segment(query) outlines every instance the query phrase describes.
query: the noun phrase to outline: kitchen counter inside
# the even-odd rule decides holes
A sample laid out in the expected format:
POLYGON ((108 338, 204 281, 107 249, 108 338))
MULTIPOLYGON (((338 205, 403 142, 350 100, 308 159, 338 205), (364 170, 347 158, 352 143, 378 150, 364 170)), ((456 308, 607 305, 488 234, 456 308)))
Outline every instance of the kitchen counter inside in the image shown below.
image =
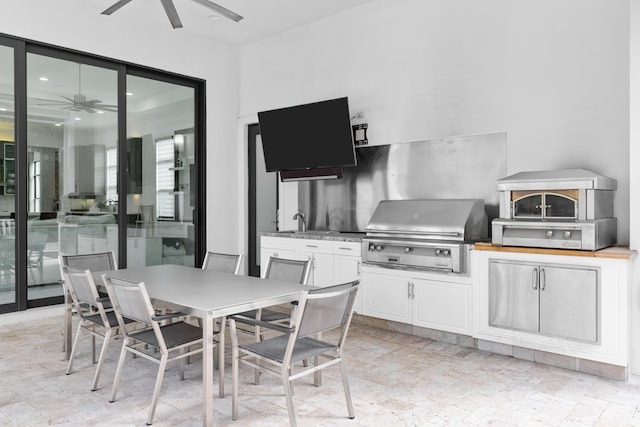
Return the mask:
POLYGON ((604 258, 627 259, 632 259, 637 255, 637 251, 631 250, 627 247, 614 246, 595 251, 587 251, 563 249, 534 248, 526 247, 500 246, 493 245, 489 242, 479 242, 474 245, 474 250, 508 252, 557 255, 589 257, 604 258))
POLYGON ((361 232, 342 232, 334 231, 319 230, 315 231, 308 231, 304 232, 296 231, 261 232, 260 231, 259 236, 279 237, 301 239, 337 241, 343 241, 360 243, 362 239, 367 233, 361 232))

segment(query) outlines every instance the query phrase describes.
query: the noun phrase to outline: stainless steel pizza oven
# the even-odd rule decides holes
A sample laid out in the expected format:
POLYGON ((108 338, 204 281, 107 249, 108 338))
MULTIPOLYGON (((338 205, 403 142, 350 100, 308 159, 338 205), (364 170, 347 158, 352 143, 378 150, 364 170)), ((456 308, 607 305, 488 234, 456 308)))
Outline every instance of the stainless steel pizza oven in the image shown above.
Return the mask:
POLYGON ((613 201, 617 184, 616 180, 582 169, 568 169, 566 170, 523 172, 501 179, 497 184, 500 200, 500 217, 492 221, 492 243, 496 245, 589 250, 596 250, 615 244, 617 231, 617 220, 613 216, 613 201))

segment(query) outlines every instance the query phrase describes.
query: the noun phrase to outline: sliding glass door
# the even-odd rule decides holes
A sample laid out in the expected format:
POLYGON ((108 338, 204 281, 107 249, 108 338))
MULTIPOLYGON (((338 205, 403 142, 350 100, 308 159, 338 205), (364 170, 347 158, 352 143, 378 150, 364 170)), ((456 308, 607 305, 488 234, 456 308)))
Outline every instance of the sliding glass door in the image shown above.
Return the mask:
POLYGON ((205 206, 204 175, 205 143, 205 85, 203 81, 0 35, 0 313, 63 302, 63 294, 58 260, 60 255, 114 251, 120 268, 171 263, 199 267, 205 252, 205 216, 199 207, 205 206))
POLYGON ((14 47, 3 45, 0 39, 0 307, 5 308, 1 311, 15 310, 17 305, 16 270, 15 196, 15 184, 16 180, 15 171, 15 80, 14 73, 15 63, 14 58, 15 54, 14 47))
POLYGON ((127 189, 127 266, 174 264, 192 266, 196 265, 195 228, 194 219, 196 178, 195 135, 195 88, 141 76, 128 75, 126 83, 127 91, 127 148, 129 155, 127 189))
POLYGON ((27 153, 25 169, 27 173, 27 267, 28 301, 41 300, 62 295, 58 259, 58 255, 118 251, 118 228, 114 206, 107 191, 107 153, 118 148, 118 70, 65 59, 32 53, 27 53, 27 153))

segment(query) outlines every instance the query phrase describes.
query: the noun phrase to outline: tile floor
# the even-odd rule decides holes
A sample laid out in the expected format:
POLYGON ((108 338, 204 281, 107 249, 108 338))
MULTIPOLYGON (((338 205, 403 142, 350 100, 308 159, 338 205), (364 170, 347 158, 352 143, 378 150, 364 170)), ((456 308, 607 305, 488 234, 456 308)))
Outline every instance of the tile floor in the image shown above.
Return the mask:
MULTIPOLYGON (((311 378, 299 380, 295 388, 298 422, 302 426, 607 426, 640 425, 640 377, 633 376, 626 383, 421 338, 353 323, 349 336, 346 356, 356 415, 354 420, 347 419, 338 368, 332 368, 325 372, 323 387, 317 389, 311 385, 311 378)), ((93 393, 89 389, 93 372, 88 338, 84 343, 75 363, 75 373, 66 377, 61 345, 62 307, 0 316, 0 425, 20 426, 69 425, 122 426, 144 425, 157 365, 141 359, 129 359, 121 384, 121 391, 115 403, 107 403, 119 349, 117 340, 109 351, 99 389, 93 393)), ((281 384, 277 378, 264 375, 261 386, 252 385, 253 371, 241 368, 240 421, 231 421, 230 368, 226 375, 227 397, 214 400, 216 426, 284 426, 289 424, 281 384)), ((186 368, 186 380, 179 381, 177 363, 168 368, 154 422, 155 426, 201 426, 201 365, 198 360, 186 368)))

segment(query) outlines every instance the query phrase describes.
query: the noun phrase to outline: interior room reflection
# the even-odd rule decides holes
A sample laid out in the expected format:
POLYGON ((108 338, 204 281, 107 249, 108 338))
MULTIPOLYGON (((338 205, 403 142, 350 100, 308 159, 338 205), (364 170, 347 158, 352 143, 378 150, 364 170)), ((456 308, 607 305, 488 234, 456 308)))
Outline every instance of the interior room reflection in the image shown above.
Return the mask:
MULTIPOLYGON (((127 165, 118 165, 117 73, 113 70, 32 54, 28 54, 27 79, 28 110, 26 167, 28 208, 27 229, 28 300, 62 295, 58 262, 58 255, 111 251, 118 255, 118 235, 126 235, 128 266, 168 263, 194 265, 193 189, 194 141, 194 89, 134 76, 127 76, 127 165), (118 192, 118 169, 127 168, 126 197, 126 233, 119 234, 118 223, 120 198, 118 192)), ((15 144, 13 140, 13 117, 0 114, 0 134, 0 250, 4 262, 0 262, 0 305, 15 301, 15 267, 13 262, 15 246, 15 144)))

